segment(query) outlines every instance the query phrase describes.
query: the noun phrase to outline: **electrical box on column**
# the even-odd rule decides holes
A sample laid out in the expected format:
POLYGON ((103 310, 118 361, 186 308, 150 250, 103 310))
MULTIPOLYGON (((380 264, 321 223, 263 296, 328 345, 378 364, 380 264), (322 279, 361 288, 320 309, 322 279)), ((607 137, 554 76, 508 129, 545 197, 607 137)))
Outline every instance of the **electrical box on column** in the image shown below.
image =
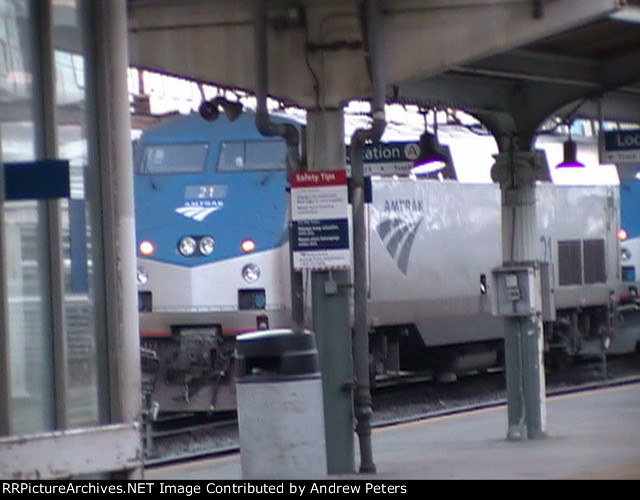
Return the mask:
POLYGON ((501 316, 520 316, 541 315, 545 320, 554 317, 552 277, 552 264, 535 262, 530 264, 515 266, 506 266, 493 269, 493 287, 494 291, 492 309, 494 315, 501 316))

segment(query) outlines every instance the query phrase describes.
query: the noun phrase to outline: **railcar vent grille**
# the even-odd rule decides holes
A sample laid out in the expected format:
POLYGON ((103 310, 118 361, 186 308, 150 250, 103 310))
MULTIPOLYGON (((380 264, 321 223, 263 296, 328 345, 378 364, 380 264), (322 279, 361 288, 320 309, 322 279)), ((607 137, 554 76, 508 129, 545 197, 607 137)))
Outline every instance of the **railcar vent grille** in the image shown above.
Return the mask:
POLYGON ((585 240, 583 246, 584 274, 584 282, 587 284, 602 283, 606 283, 605 254, 605 245, 604 240, 600 239, 595 240, 585 240))
POLYGON ((559 241, 558 246, 559 286, 578 285, 582 284, 582 263, 581 240, 573 240, 571 241, 559 241))
POLYGON ((602 283, 606 283, 605 242, 601 239, 594 239, 592 240, 570 240, 558 242, 559 285, 564 286, 602 283))

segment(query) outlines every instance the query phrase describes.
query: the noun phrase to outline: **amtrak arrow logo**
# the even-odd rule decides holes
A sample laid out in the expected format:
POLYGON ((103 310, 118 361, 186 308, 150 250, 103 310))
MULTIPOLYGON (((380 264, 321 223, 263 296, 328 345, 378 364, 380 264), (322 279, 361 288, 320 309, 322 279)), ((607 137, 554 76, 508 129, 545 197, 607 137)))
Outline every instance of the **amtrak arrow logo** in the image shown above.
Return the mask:
POLYGON ((214 204, 209 204, 205 206, 195 205, 185 205, 181 207, 176 208, 175 212, 183 216, 196 221, 201 222, 212 213, 217 211, 223 208, 223 202, 220 201, 214 204))
POLYGON ((408 220, 397 217, 386 219, 380 222, 376 229, 378 234, 390 255, 395 261, 397 266, 403 274, 407 275, 408 262, 410 255, 413 242, 418 229, 423 220, 423 216, 416 220, 408 220))

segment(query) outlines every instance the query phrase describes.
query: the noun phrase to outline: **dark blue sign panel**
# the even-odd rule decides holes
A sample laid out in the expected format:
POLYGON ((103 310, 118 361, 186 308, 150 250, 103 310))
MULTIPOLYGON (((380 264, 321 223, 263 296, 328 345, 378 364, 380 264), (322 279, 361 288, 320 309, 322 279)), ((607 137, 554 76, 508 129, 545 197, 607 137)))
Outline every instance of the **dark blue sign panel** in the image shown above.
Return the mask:
POLYGON ((640 130, 619 130, 619 131, 604 132, 604 148, 601 152, 601 163, 615 163, 622 164, 627 163, 636 164, 640 162, 640 130))
POLYGON ((325 219, 318 220, 293 221, 293 245, 294 251, 311 251, 324 250, 349 249, 348 219, 325 219))
MULTIPOLYGON (((370 144, 364 145, 362 153, 363 157, 363 163, 367 164, 388 163, 395 163, 402 162, 411 163, 416 160, 420 153, 420 147, 418 143, 414 141, 400 141, 393 142, 370 144)), ((350 146, 347 146, 347 158, 349 161, 350 146)))
MULTIPOLYGON (((413 141, 401 141, 397 142, 393 142, 370 144, 365 145, 362 152, 363 160, 363 171, 365 176, 378 175, 407 175, 413 167, 416 160, 420 154, 420 147, 418 143, 413 141)), ((350 146, 347 146, 347 161, 350 162, 350 146)))
POLYGON ((29 162, 4 163, 5 189, 5 200, 36 200, 62 198, 70 197, 69 174, 69 160, 42 160, 29 162))
POLYGON ((607 151, 640 150, 640 130, 623 130, 625 131, 605 132, 604 136, 605 140, 605 147, 607 151))

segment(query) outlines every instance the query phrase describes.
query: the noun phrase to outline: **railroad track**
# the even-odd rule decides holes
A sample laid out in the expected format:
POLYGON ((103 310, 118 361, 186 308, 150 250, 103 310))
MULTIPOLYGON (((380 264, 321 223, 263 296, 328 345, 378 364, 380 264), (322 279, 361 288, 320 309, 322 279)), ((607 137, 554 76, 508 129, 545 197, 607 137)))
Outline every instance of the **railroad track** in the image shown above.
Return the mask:
POLYGON ((179 460, 184 460, 214 451, 221 453, 225 451, 224 436, 228 436, 228 447, 237 447, 237 415, 233 412, 225 412, 224 414, 206 415, 162 415, 155 421, 144 426, 143 435, 145 446, 145 465, 159 464, 179 460), (216 436, 215 441, 210 436, 216 436))
MULTIPOLYGON (((457 382, 450 384, 437 383, 425 378, 416 379, 414 383, 391 387, 377 388, 373 397, 373 409, 372 428, 384 427, 406 422, 477 410, 507 404, 503 372, 495 372, 486 374, 471 374, 466 377, 460 377, 457 382)), ((181 429, 166 429, 156 434, 153 448, 146 458, 144 467, 153 468, 173 463, 217 456, 239 452, 239 443, 237 422, 230 413, 225 420, 197 423, 193 421, 181 429)), ((563 394, 596 389, 609 386, 636 383, 640 383, 640 354, 611 359, 604 374, 602 363, 596 362, 582 363, 564 372, 551 372, 547 377, 547 396, 552 397, 563 394)))

